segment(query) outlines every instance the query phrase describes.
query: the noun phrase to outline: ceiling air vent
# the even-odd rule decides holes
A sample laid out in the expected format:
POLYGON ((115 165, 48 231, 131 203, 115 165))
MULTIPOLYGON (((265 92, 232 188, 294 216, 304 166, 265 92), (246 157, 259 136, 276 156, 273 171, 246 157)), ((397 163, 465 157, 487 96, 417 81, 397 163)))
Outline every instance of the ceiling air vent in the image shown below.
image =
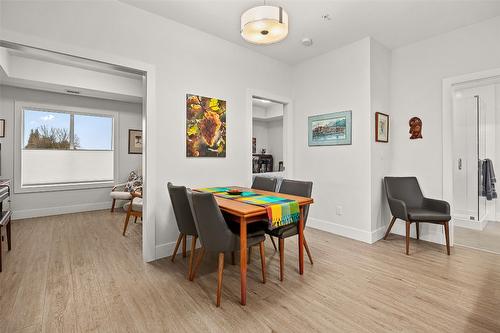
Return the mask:
POLYGON ((80 94, 80 91, 72 90, 67 89, 67 90, 64 91, 67 93, 72 94, 76 94, 76 95, 80 94))

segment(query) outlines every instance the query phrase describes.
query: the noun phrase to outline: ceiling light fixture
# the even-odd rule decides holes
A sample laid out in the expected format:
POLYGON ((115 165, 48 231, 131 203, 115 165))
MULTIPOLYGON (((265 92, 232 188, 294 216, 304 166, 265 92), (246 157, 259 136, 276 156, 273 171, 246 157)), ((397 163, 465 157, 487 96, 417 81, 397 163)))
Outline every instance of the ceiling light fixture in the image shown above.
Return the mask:
POLYGON ((286 38, 288 34, 288 14, 284 11, 282 7, 263 5, 250 8, 241 15, 241 28, 240 32, 242 37, 248 42, 262 45, 276 43, 286 38))

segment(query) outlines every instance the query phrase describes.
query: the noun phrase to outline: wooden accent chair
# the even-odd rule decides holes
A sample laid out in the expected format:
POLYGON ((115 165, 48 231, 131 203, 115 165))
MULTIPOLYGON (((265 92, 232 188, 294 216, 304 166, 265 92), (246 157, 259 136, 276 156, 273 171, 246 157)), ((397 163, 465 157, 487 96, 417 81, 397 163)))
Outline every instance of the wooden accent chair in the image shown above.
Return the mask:
POLYGON ((389 234, 393 225, 397 218, 406 221, 406 254, 409 255, 410 229, 411 223, 416 223, 416 234, 418 240, 419 238, 419 223, 423 222, 443 225, 445 234, 447 254, 450 255, 449 235, 450 207, 449 203, 445 201, 432 199, 424 197, 416 177, 385 177, 384 180, 387 197, 391 212, 393 216, 384 238, 384 241, 389 234))
POLYGON ((123 184, 118 184, 113 187, 110 193, 112 200, 111 212, 114 212, 115 205, 117 200, 126 200, 128 201, 132 199, 132 195, 129 191, 124 188, 128 184, 126 183, 121 183, 123 184))
POLYGON ((171 261, 174 262, 181 240, 183 243, 182 254, 184 258, 186 255, 186 239, 189 234, 192 237, 187 278, 191 276, 192 269, 198 235, 193 216, 187 195, 187 190, 185 186, 174 186, 170 181, 167 186, 173 209, 179 231, 179 235, 172 256, 171 261))
POLYGON ((124 205, 124 208, 127 212, 126 218, 124 224, 123 232, 123 236, 125 236, 130 217, 133 216, 135 217, 134 223, 136 223, 138 217, 142 219, 142 210, 143 204, 142 193, 140 192, 132 192, 131 194, 132 198, 129 202, 124 205))
MULTIPOLYGON (((267 229, 266 233, 271 236, 277 237, 279 240, 280 266, 280 281, 283 281, 284 277, 284 242, 286 238, 292 237, 298 235, 298 223, 296 224, 292 224, 273 229, 267 229)), ((302 181, 283 179, 280 186, 279 193, 301 196, 311 198, 313 183, 308 181, 302 181)), ((311 266, 313 263, 312 257, 304 235, 304 247, 308 256, 311 266)), ((304 209, 304 227, 305 227, 307 220, 309 208, 308 204, 304 209)))
MULTIPOLYGON (((198 255, 191 275, 190 280, 194 280, 195 276, 205 252, 214 252, 218 254, 218 279, 216 295, 216 306, 220 307, 225 252, 238 251, 240 242, 239 235, 233 232, 228 226, 212 193, 200 193, 188 191, 188 197, 193 213, 194 220, 202 247, 198 255)), ((249 247, 259 245, 261 257, 262 283, 266 282, 264 243, 265 237, 265 232, 263 229, 259 230, 255 230, 247 232, 247 243, 249 247)))

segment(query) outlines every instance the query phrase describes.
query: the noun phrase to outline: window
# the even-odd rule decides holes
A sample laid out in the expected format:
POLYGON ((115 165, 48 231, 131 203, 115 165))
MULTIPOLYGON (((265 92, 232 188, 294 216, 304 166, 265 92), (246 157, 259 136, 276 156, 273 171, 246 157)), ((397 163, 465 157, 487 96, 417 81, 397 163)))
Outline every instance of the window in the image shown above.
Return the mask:
POLYGON ((71 111, 56 111, 48 109, 31 107, 22 107, 21 183, 23 187, 59 185, 72 185, 86 183, 98 183, 114 181, 114 134, 113 127, 114 119, 112 115, 106 114, 94 114, 71 111))

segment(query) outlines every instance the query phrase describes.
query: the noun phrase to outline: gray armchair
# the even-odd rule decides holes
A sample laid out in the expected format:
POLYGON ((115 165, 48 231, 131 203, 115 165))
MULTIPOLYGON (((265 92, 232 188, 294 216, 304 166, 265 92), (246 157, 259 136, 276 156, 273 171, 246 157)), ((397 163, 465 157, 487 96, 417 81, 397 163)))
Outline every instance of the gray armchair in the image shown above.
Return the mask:
POLYGON ((450 255, 449 237, 450 205, 444 201, 426 198, 423 195, 416 177, 385 177, 384 180, 387 197, 391 212, 393 217, 384 237, 384 241, 387 238, 396 219, 403 219, 406 223, 406 254, 409 254, 410 229, 411 223, 416 223, 416 229, 417 239, 419 239, 419 223, 423 222, 443 225, 445 233, 447 254, 450 255))

